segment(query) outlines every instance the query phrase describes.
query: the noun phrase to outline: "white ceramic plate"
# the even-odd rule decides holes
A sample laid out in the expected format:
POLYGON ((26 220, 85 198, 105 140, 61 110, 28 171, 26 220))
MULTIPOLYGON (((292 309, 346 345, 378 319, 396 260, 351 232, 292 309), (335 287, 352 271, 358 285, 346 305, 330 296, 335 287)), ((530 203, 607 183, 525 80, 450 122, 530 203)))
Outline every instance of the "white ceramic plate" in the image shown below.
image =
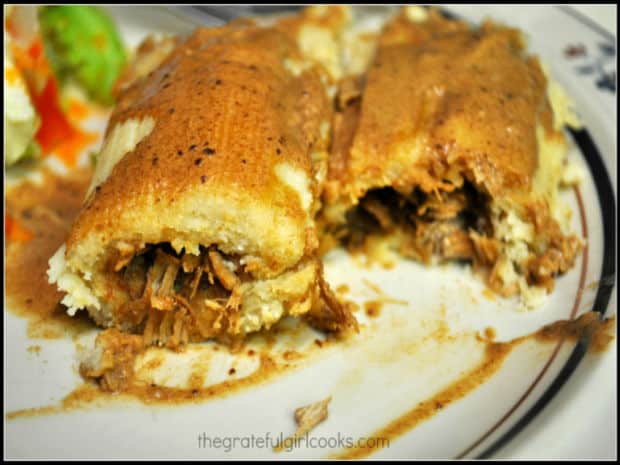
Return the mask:
MULTIPOLYGON (((480 362, 484 347, 471 335, 493 326, 500 342, 533 332, 545 324, 593 309, 608 316, 615 313, 615 193, 616 187, 615 38, 559 7, 481 7, 453 6, 446 10, 477 23, 486 16, 519 27, 528 33, 530 50, 539 54, 576 103, 586 128, 569 136, 574 141, 569 157, 586 167, 587 176, 577 191, 565 191, 563 198, 573 209, 573 230, 588 236, 588 248, 572 271, 557 280, 556 289, 540 309, 532 312, 518 312, 516 300, 488 299, 480 282, 466 268, 455 266, 428 268, 405 260, 390 270, 360 267, 341 251, 330 254, 326 260, 326 275, 334 287, 346 282, 352 290, 348 296, 361 304, 378 297, 368 283, 377 284, 388 297, 408 303, 386 303, 379 318, 368 319, 358 312, 364 326, 358 338, 312 351, 298 366, 261 384, 222 398, 170 407, 121 402, 56 414, 5 420, 5 455, 10 458, 317 458, 338 455, 340 447, 301 447, 277 455, 268 447, 245 447, 251 438, 289 436, 295 429, 293 409, 332 396, 328 419, 311 432, 316 444, 334 445, 339 436, 356 440, 369 436, 449 385, 480 362), (204 434, 213 442, 217 436, 222 442, 221 447, 200 448, 198 438, 204 434), (450 336, 437 343, 431 335, 440 328, 443 321, 450 336)), ((379 450, 371 458, 463 458, 488 457, 535 458, 611 458, 616 456, 616 345, 601 355, 587 353, 584 341, 556 344, 523 343, 514 348, 501 367, 487 382, 379 450)), ((5 311, 5 410, 9 411, 55 404, 80 383, 76 346, 70 339, 35 341, 26 337, 26 322, 5 311), (36 357, 26 349, 35 343, 43 347, 36 357)), ((197 10, 156 7, 114 7, 112 11, 130 45, 151 32, 184 32, 209 18, 197 10)), ((188 375, 188 360, 199 358, 210 346, 204 345, 184 357, 169 357, 170 372, 151 375, 164 384, 181 384, 188 375)), ((255 360, 212 359, 207 384, 223 377, 231 363, 237 363, 237 378, 256 367, 255 360)), ((314 347, 315 334, 307 330, 280 343, 280 349, 314 347)), ((78 342, 87 344, 94 334, 87 334, 78 342)))

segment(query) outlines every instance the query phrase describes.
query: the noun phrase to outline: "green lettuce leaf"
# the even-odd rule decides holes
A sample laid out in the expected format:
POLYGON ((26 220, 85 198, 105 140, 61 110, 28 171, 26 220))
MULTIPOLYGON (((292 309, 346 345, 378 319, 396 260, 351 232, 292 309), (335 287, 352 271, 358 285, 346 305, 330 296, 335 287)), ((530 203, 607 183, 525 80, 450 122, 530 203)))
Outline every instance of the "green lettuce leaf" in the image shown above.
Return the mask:
POLYGON ((120 36, 112 19, 100 8, 92 6, 44 6, 39 8, 39 21, 46 55, 55 74, 60 80, 73 79, 87 92, 92 99, 103 104, 113 104, 112 88, 126 62, 126 53, 120 36))

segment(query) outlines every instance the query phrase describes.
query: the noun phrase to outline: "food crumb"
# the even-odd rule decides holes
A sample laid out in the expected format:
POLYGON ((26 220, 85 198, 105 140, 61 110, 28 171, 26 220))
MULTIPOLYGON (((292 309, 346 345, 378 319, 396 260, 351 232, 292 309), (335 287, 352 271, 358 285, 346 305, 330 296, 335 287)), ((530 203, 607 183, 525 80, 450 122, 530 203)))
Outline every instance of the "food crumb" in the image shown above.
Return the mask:
POLYGON ((328 415, 328 406, 332 399, 332 395, 325 399, 308 405, 297 408, 294 413, 295 421, 297 425, 297 430, 293 435, 283 441, 274 448, 274 452, 279 452, 285 448, 289 448, 296 438, 300 437, 314 428, 319 424, 327 419, 328 415))
POLYGON ((496 336, 496 332, 494 328, 490 327, 487 327, 484 332, 485 337, 488 341, 492 341, 494 340, 496 336))
POLYGON ((371 318, 379 316, 381 312, 384 302, 379 300, 372 300, 364 303, 364 307, 366 315, 371 318))
POLYGON ((27 348, 27 350, 29 353, 40 354, 41 350, 41 346, 39 345, 32 345, 27 348))
POLYGON ((295 351, 291 350, 286 350, 282 355, 284 359, 288 361, 293 360, 300 358, 301 358, 301 354, 295 351))
POLYGON ((380 287, 372 282, 365 278, 362 279, 362 280, 365 285, 371 290, 377 294, 380 295, 384 294, 383 293, 380 287))
POLYGON ((296 409, 294 415, 298 428, 296 434, 302 434, 310 430, 323 421, 328 418, 328 406, 332 399, 332 396, 328 396, 327 398, 315 403, 296 409))
POLYGON ((487 299, 491 301, 495 301, 497 296, 496 295, 491 289, 487 288, 485 288, 482 293, 483 296, 487 299))
POLYGON ((490 327, 487 327, 483 330, 478 331, 475 336, 477 341, 484 342, 492 342, 495 340, 496 336, 496 332, 494 328, 490 327))
POLYGON ((343 295, 348 293, 350 290, 349 286, 346 284, 340 284, 336 289, 336 293, 340 294, 338 295, 343 295))

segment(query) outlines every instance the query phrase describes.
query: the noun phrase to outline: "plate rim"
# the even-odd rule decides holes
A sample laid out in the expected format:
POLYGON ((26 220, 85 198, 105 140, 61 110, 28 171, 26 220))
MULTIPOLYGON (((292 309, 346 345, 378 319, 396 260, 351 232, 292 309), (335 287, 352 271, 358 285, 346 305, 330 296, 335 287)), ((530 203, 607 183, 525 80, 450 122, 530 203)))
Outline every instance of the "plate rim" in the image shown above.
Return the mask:
MULTIPOLYGON (((592 305, 593 311, 599 314, 599 319, 603 319, 608 309, 616 278, 616 238, 615 234, 616 222, 615 212, 616 208, 615 192, 603 158, 586 126, 579 130, 567 129, 587 164, 596 191, 601 216, 603 235, 603 259, 594 301, 592 305)), ((510 428, 472 458, 478 460, 491 458, 515 439, 542 412, 568 382, 582 361, 588 350, 591 341, 583 335, 576 343, 570 355, 558 373, 545 390, 528 410, 522 414, 510 428)), ((477 448, 497 430, 526 399, 529 394, 542 378, 552 362, 563 341, 560 341, 550 359, 523 396, 485 433, 469 447, 453 458, 462 459, 477 448)), ((554 9, 570 16, 584 26, 600 35, 607 41, 616 42, 615 36, 581 13, 567 5, 553 5, 554 9)), ((442 5, 442 10, 447 12, 450 18, 459 18, 459 15, 442 5)))

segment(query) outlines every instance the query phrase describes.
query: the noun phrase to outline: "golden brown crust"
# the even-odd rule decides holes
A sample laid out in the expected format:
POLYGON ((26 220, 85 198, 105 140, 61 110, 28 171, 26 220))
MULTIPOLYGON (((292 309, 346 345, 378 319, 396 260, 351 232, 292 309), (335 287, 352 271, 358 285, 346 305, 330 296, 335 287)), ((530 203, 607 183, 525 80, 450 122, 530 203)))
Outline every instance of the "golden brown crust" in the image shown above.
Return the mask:
POLYGON ((218 33, 208 29, 200 29, 156 70, 145 85, 133 88, 122 96, 108 128, 129 118, 156 117, 156 127, 133 153, 127 155, 117 167, 107 186, 102 186, 113 198, 117 194, 124 197, 137 188, 131 182, 142 185, 142 177, 157 179, 161 185, 179 190, 186 188, 200 188, 202 184, 217 183, 251 189, 254 195, 271 195, 270 188, 275 181, 273 167, 283 159, 311 173, 308 149, 317 139, 320 118, 304 118, 312 111, 319 113, 326 108, 322 89, 317 88, 317 80, 307 76, 301 79, 293 79, 282 66, 282 60, 294 51, 293 46, 280 35, 270 30, 253 29, 237 31, 231 36, 218 37, 218 33), (307 125, 299 132, 299 124, 302 120, 307 125), (202 175, 207 176, 206 182, 201 181, 202 175), (307 114, 299 115, 301 108, 307 114))
POLYGON ((146 78, 122 93, 108 127, 108 133, 121 122, 131 119, 155 118, 155 128, 136 147, 115 165, 111 174, 89 198, 68 239, 68 255, 83 238, 94 230, 113 230, 123 211, 145 208, 138 200, 151 197, 159 208, 174 209, 176 200, 190 190, 196 195, 212 195, 222 189, 248 194, 255 201, 281 210, 303 228, 308 214, 300 207, 296 193, 281 182, 274 170, 275 165, 284 162, 302 171, 312 180, 313 170, 310 154, 319 142, 321 122, 330 120, 330 106, 316 70, 312 69, 295 78, 283 67, 283 59, 296 54, 295 45, 276 30, 235 26, 212 29, 199 29, 169 55, 165 62, 146 78))
POLYGON ((63 248, 54 256, 50 278, 68 293, 66 303, 72 311, 85 307, 99 325, 142 334, 146 345, 159 344, 174 348, 186 342, 219 337, 237 337, 267 328, 286 315, 303 315, 312 309, 323 313, 332 330, 343 329, 354 322, 347 308, 327 297, 316 253, 318 246, 314 223, 322 181, 317 174, 325 173, 331 111, 322 66, 305 61, 303 70, 290 69, 287 60, 303 61, 296 44, 276 29, 256 27, 245 20, 217 29, 200 29, 176 47, 158 67, 123 90, 110 121, 89 194, 68 238, 65 254, 63 248))
POLYGON ((433 258, 471 261, 492 289, 506 296, 521 292, 533 303, 537 293, 529 293, 528 285, 552 289, 554 277, 570 269, 583 245, 577 236, 564 234, 557 221, 558 209, 551 210, 559 187, 553 176, 558 176, 564 145, 563 133, 555 129, 554 115, 547 97, 547 80, 537 59, 526 54, 520 31, 486 22, 474 29, 462 21, 446 20, 435 9, 421 10, 410 16, 404 8, 396 18, 386 24, 379 36, 376 55, 364 75, 341 80, 333 123, 334 132, 324 198, 326 205, 320 223, 323 228, 321 251, 327 250, 340 241, 351 251, 370 252, 380 240, 403 255, 428 263, 433 258))
POLYGON ((366 77, 358 123, 345 164, 340 155, 330 167, 331 189, 340 190, 342 196, 352 203, 370 189, 390 185, 403 192, 410 191, 412 186, 418 186, 426 192, 449 188, 446 183, 458 185, 464 176, 494 197, 513 191, 529 191, 537 163, 536 125, 540 121, 551 131, 551 113, 546 98, 546 80, 537 59, 524 56, 518 31, 486 23, 477 30, 471 30, 465 23, 445 20, 432 13, 428 21, 415 24, 402 15, 387 25, 379 39, 378 51, 366 77))

